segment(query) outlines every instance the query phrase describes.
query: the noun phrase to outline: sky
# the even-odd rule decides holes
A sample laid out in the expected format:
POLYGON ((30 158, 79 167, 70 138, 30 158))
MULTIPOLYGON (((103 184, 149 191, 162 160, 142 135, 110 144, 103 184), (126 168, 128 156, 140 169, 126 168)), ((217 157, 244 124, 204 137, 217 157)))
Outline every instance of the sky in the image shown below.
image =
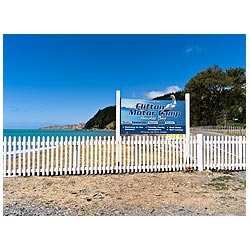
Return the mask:
POLYGON ((121 98, 128 98, 149 99, 169 93, 183 90, 187 82, 198 73, 216 64, 224 70, 233 67, 241 67, 246 68, 246 39, 245 35, 153 35, 27 35, 3 35, 3 128, 37 128, 52 125, 74 124, 88 121, 100 109, 115 105, 116 90, 121 90, 121 98))

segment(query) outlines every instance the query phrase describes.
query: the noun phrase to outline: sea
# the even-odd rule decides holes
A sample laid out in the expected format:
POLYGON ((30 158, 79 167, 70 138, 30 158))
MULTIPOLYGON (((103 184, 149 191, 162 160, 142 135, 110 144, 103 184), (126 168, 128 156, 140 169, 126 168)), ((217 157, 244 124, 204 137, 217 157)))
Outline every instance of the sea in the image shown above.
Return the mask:
POLYGON ((107 131, 87 130, 51 130, 31 129, 3 129, 3 137, 9 137, 18 139, 18 137, 32 137, 30 138, 36 137, 36 138, 40 136, 42 139, 43 135, 45 138, 50 137, 55 137, 53 138, 60 137, 75 137, 73 136, 79 137, 77 136, 84 137, 89 137, 93 136, 94 137, 98 136, 96 137, 102 136, 100 137, 109 136, 115 136, 115 131, 107 131))

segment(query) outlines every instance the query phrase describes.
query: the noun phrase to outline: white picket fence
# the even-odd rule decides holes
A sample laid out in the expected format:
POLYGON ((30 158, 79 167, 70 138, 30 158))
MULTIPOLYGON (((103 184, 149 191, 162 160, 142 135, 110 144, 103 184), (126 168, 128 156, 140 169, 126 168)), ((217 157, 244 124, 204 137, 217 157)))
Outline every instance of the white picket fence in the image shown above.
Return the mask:
POLYGON ((115 139, 115 137, 64 137, 30 138, 23 137, 23 141, 19 136, 18 140, 4 137, 3 148, 3 176, 57 175, 78 174, 99 174, 120 173, 143 172, 174 171, 179 171, 184 170, 188 167, 197 170, 209 169, 226 170, 246 170, 246 137, 242 136, 233 137, 227 136, 223 137, 209 136, 203 136, 199 134, 196 136, 192 136, 188 139, 184 138, 170 138, 162 136, 126 136, 115 139))
POLYGON ((194 127, 191 129, 195 130, 197 129, 207 131, 211 131, 225 134, 226 135, 243 136, 247 135, 246 134, 246 128, 235 126, 202 126, 198 127, 194 127))

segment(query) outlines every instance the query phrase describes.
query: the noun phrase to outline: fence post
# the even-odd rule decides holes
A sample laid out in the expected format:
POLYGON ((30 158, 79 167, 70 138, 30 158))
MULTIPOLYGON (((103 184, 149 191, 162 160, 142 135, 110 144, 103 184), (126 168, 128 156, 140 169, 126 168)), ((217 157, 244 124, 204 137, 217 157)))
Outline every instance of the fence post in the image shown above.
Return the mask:
POLYGON ((199 171, 203 171, 204 161, 204 156, 203 151, 204 153, 203 147, 204 149, 203 140, 203 135, 201 134, 197 134, 197 151, 198 165, 198 169, 199 171))

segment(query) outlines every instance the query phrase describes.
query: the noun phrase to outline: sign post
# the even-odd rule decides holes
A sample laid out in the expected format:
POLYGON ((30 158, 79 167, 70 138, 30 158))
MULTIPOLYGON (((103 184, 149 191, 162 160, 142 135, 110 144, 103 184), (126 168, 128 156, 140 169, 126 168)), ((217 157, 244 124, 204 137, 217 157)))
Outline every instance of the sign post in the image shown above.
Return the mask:
POLYGON ((121 110, 120 105, 121 100, 120 97, 120 90, 116 90, 116 165, 117 167, 121 165, 120 163, 121 159, 121 144, 120 127, 120 114, 121 110))
POLYGON ((185 96, 185 102, 186 122, 186 127, 185 144, 185 153, 184 157, 185 161, 185 164, 187 164, 189 163, 190 153, 190 93, 186 93, 185 96))
POLYGON ((120 136, 120 90, 116 90, 116 138, 119 138, 120 136))
POLYGON ((189 138, 190 134, 190 93, 186 93, 185 96, 185 102, 186 116, 185 120, 186 118, 186 136, 188 136, 189 138))

